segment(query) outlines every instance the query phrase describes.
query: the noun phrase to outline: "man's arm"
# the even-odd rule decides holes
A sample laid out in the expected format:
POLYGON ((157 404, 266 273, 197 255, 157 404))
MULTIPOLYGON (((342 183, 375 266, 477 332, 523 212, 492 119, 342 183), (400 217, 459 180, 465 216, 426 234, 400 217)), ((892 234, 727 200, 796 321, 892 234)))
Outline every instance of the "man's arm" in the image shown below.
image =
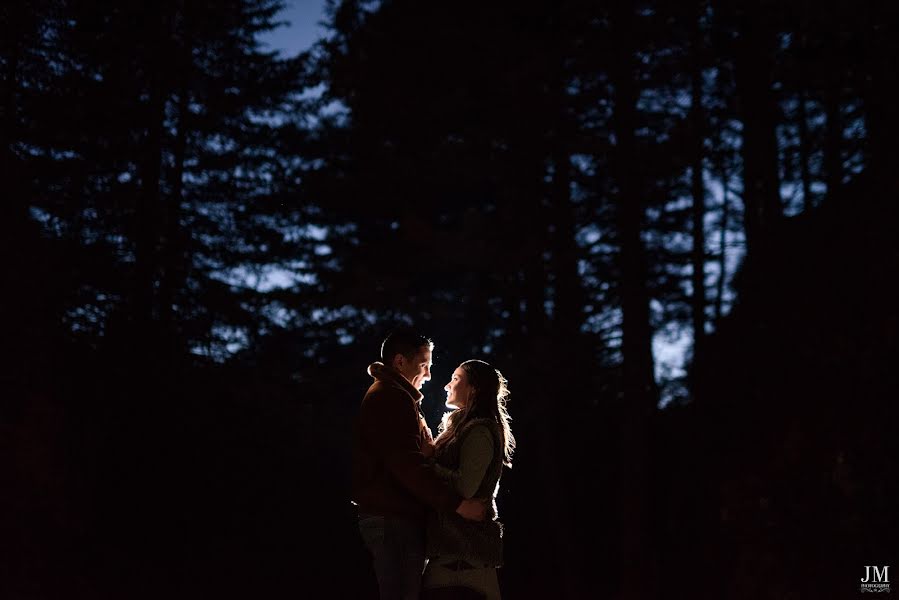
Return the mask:
POLYGON ((397 394, 375 392, 367 400, 363 417, 366 437, 381 456, 388 471, 410 492, 423 503, 439 511, 450 512, 456 511, 464 499, 442 482, 428 465, 420 447, 419 415, 413 402, 397 394))

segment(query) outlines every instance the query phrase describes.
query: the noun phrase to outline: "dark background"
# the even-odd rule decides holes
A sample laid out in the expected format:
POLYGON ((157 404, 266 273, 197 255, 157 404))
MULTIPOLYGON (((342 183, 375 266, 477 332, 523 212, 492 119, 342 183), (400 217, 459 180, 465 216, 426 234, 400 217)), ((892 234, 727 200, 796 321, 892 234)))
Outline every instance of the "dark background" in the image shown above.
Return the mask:
POLYGON ((329 2, 326 38, 295 58, 268 51, 256 41, 279 22, 282 6, 273 0, 126 2, 29 0, 0 7, 0 133, 3 356, 0 367, 0 595, 4 598, 370 598, 375 586, 349 503, 350 426, 384 335, 399 324, 411 324, 436 340, 434 380, 425 387, 427 418, 437 425, 443 385, 458 362, 478 356, 500 368, 510 381, 517 458, 504 475, 499 502, 508 537, 501 585, 507 598, 846 598, 857 594, 865 565, 897 565, 897 297, 897 10, 894 3, 707 0, 676 2, 329 2))

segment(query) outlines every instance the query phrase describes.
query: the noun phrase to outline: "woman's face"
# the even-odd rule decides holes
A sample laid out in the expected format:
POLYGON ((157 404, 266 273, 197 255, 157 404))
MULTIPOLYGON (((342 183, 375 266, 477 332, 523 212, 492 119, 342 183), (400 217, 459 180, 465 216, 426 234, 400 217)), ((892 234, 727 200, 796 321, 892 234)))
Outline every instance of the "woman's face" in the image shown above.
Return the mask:
POLYGON ((469 384, 466 372, 460 367, 455 370, 450 381, 444 388, 447 393, 446 406, 449 408, 454 408, 459 409, 463 408, 468 404, 470 396, 474 393, 474 388, 469 384))

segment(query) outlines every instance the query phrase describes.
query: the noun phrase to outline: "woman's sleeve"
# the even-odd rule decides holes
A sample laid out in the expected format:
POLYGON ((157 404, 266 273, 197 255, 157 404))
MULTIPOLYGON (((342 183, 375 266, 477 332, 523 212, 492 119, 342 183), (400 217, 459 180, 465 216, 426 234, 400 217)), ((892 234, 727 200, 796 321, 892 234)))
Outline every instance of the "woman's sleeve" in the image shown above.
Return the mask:
POLYGON ((456 492, 467 499, 474 496, 481 484, 494 455, 493 437, 488 428, 482 425, 476 425, 470 431, 463 442, 460 455, 460 467, 455 470, 435 465, 436 472, 442 478, 449 481, 456 492))

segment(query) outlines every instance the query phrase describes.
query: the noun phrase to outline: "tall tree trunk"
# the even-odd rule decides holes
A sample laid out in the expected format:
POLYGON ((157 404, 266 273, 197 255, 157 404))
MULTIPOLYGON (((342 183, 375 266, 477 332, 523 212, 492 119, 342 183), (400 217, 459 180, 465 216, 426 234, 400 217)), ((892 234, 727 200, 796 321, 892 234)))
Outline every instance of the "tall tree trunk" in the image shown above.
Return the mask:
POLYGON ((895 94, 899 86, 897 71, 899 67, 899 42, 893 28, 885 24, 895 23, 897 9, 893 3, 885 3, 872 10, 868 22, 873 25, 865 34, 866 55, 869 61, 864 66, 866 76, 863 90, 863 100, 866 125, 866 170, 872 179, 872 187, 888 197, 882 206, 891 211, 896 210, 896 195, 899 191, 899 181, 895 176, 896 166, 899 162, 899 145, 896 141, 899 130, 899 116, 895 107, 895 94))
POLYGON ((135 273, 132 302, 134 307, 135 333, 145 343, 140 346, 148 355, 154 351, 152 342, 156 339, 154 328, 157 255, 157 247, 159 235, 160 199, 160 185, 162 162, 162 144, 164 127, 166 96, 163 90, 162 62, 163 34, 163 18, 159 7, 150 8, 151 20, 149 24, 151 40, 145 56, 149 88, 144 120, 146 130, 139 167, 141 180, 135 218, 135 273))
POLYGON ((517 292, 519 288, 518 273, 513 273, 506 276, 503 298, 503 305, 507 308, 509 315, 507 330, 505 333, 505 337, 510 348, 516 348, 520 347, 524 336, 523 329, 524 316, 521 307, 521 299, 517 292))
POLYGON ((543 181, 544 173, 542 156, 533 155, 525 157, 521 166, 523 174, 531 175, 522 179, 520 192, 522 201, 519 210, 523 228, 527 232, 529 243, 524 250, 524 296, 525 301, 524 322, 528 337, 543 336, 547 328, 546 296, 547 284, 547 275, 544 260, 544 253, 546 249, 546 231, 542 207, 543 203, 543 181))
MULTIPOLYGON (((810 164, 812 146, 808 124, 808 78, 803 70, 797 74, 797 78, 799 90, 796 97, 797 103, 797 121, 799 138, 798 147, 798 156, 801 185, 803 197, 802 206, 803 212, 807 212, 813 207, 811 186, 810 164)), ((794 51, 799 55, 804 57, 807 53, 808 37, 804 25, 800 24, 799 29, 794 36, 794 51)))
MULTIPOLYGON (((1 243, 5 252, 3 256, 8 268, 15 268, 20 264, 9 252, 15 252, 18 245, 16 238, 24 231, 24 225, 28 220, 27 203, 22 193, 24 188, 21 184, 21 170, 15 167, 17 162, 13 147, 17 134, 18 106, 19 64, 21 56, 19 29, 23 26, 17 22, 18 10, 11 7, 7 25, 9 31, 3 31, 2 52, 6 62, 2 82, 2 101, 3 111, 0 115, 0 168, 6 179, 4 185, 6 198, 0 204, 0 226, 4 227, 1 243)), ((4 301, 7 294, 2 294, 4 301)))
POLYGON ((693 157, 691 173, 692 212, 692 250, 691 254, 692 272, 691 280, 692 292, 692 320, 694 339, 693 349, 695 365, 701 364, 705 343, 705 318, 706 298, 705 275, 705 230, 704 225, 706 192, 703 178, 705 153, 704 146, 706 132, 705 115, 702 103, 703 93, 703 35, 701 27, 701 20, 703 16, 704 2, 697 2, 698 10, 694 20, 691 38, 691 104, 690 117, 693 145, 693 157))
POLYGON ((575 340, 580 335, 584 302, 584 294, 578 274, 578 254, 575 238, 575 227, 570 194, 571 182, 571 165, 569 156, 561 146, 563 142, 557 141, 552 160, 554 170, 551 193, 551 210, 553 230, 550 240, 552 244, 551 251, 555 293, 554 302, 554 332, 559 339, 575 340))
MULTIPOLYGON (((743 125, 742 144, 745 220, 747 244, 747 256, 750 260, 757 259, 761 265, 767 264, 768 242, 772 230, 782 215, 779 186, 778 149, 776 130, 778 119, 778 108, 772 88, 772 78, 774 55, 777 49, 777 37, 763 8, 749 3, 739 17, 740 26, 735 55, 735 79, 740 117, 743 125)), ((756 272, 763 272, 763 267, 756 272)))
POLYGON ((723 300, 725 285, 727 274, 727 235, 729 224, 730 214, 729 181, 729 174, 723 160, 721 161, 718 168, 722 182, 722 204, 721 209, 722 213, 719 237, 719 274, 716 285, 715 308, 715 322, 719 323, 723 314, 723 300))
POLYGON ((4 260, 3 278, 9 288, 0 295, 0 317, 4 333, 3 351, 0 355, 0 384, 5 384, 7 380, 21 376, 30 353, 23 350, 22 346, 29 339, 28 328, 23 318, 30 290, 22 282, 29 279, 29 270, 23 269, 30 261, 25 260, 29 229, 28 204, 25 194, 26 187, 22 179, 23 174, 13 149, 14 144, 18 136, 18 100, 19 72, 21 56, 21 41, 24 25, 17 3, 12 3, 2 35, 0 50, 6 63, 2 78, 2 113, 0 117, 0 171, 4 177, 4 197, 0 204, 0 250, 4 260))
POLYGON ((617 226, 620 243, 620 292, 622 307, 623 402, 620 434, 621 454, 620 495, 621 524, 622 598, 626 600, 651 598, 656 595, 657 573, 653 552, 651 492, 651 434, 652 418, 657 405, 657 394, 654 383, 646 253, 641 237, 644 215, 638 168, 641 163, 636 148, 637 86, 637 68, 632 41, 635 28, 635 7, 629 2, 613 3, 611 19, 615 52, 610 71, 613 94, 612 128, 616 141, 613 157, 612 173, 618 183, 617 208, 617 226))
POLYGON ((799 163, 801 181, 803 196, 803 211, 809 211, 813 206, 811 186, 811 178, 809 165, 811 152, 810 151, 811 146, 809 128, 808 130, 807 97, 807 92, 803 90, 799 93, 798 100, 798 115, 797 115, 799 130, 799 163))
MULTIPOLYGON (((578 250, 576 241, 574 208, 571 195, 572 175, 570 148, 574 127, 570 120, 565 61, 568 40, 560 33, 566 30, 565 20, 569 18, 561 4, 556 4, 552 13, 550 47, 547 53, 551 58, 547 104, 550 159, 553 169, 549 195, 548 222, 542 226, 552 225, 549 237, 550 263, 553 279, 553 326, 550 338, 554 347, 568 349, 570 355, 561 360, 554 360, 554 370, 562 379, 556 384, 560 394, 576 404, 580 389, 576 382, 581 374, 591 368, 590 349, 581 346, 584 302, 584 293, 578 271, 578 250)), ((557 465, 547 465, 546 473, 552 472, 560 485, 566 485, 566 494, 576 494, 570 478, 559 474, 558 463, 576 464, 585 455, 581 435, 583 424, 573 424, 566 409, 557 409, 552 429, 552 442, 557 454, 557 465)), ((586 589, 582 566, 589 564, 582 555, 561 556, 563 583, 559 591, 572 598, 583 597, 586 589)), ((560 548, 577 547, 576 526, 571 512, 559 507, 567 516, 560 520, 556 541, 560 548)))
POLYGON ((20 170, 16 168, 16 158, 13 151, 13 146, 16 136, 18 113, 18 105, 17 101, 20 57, 21 52, 18 31, 22 25, 17 22, 18 10, 12 8, 6 24, 10 30, 3 32, 2 51, 6 63, 3 75, 2 101, 3 111, 0 115, 0 167, 5 176, 12 178, 4 183, 7 193, 6 199, 0 203, 0 216, 5 235, 0 243, 4 243, 4 249, 14 249, 15 245, 11 237, 24 230, 21 226, 27 219, 27 204, 21 194, 20 177, 20 170))
MULTIPOLYGON (((553 331, 549 326, 545 307, 547 276, 544 254, 548 246, 546 214, 543 207, 545 187, 544 156, 534 151, 543 149, 543 144, 534 144, 535 137, 527 136, 519 141, 525 148, 515 159, 514 169, 520 179, 516 191, 518 203, 508 209, 514 211, 519 237, 523 231, 529 243, 519 251, 525 263, 521 270, 519 294, 511 300, 512 322, 522 323, 521 343, 512 348, 513 363, 522 366, 517 385, 526 398, 537 400, 552 395, 567 397, 557 386, 549 384, 558 378, 556 358, 546 356, 546 349, 554 338, 553 331), (517 310, 524 299, 524 311, 517 310)), ((537 448, 535 464, 535 480, 540 482, 538 493, 547 513, 555 515, 553 519, 535 528, 534 535, 550 546, 563 550, 534 562, 534 566, 543 564, 557 574, 554 589, 534 590, 538 594, 556 594, 560 597, 578 597, 580 577, 576 568, 578 557, 564 551, 575 547, 569 522, 569 483, 562 474, 560 466, 572 459, 566 452, 557 427, 569 415, 563 405, 549 402, 538 409, 535 404, 532 413, 523 416, 521 423, 535 423, 529 430, 532 447, 537 448)), ((525 411, 526 404, 519 404, 525 411)))
POLYGON ((168 202, 164 206, 164 216, 162 223, 164 233, 160 261, 160 271, 159 306, 161 326, 165 334, 166 342, 172 352, 177 352, 178 336, 176 318, 174 313, 175 295, 184 283, 184 264, 186 251, 180 225, 181 204, 183 200, 184 175, 188 132, 190 128, 188 103, 189 93, 185 81, 178 95, 177 112, 178 122, 173 151, 173 165, 168 202))
MULTIPOLYGON (((824 148, 824 160, 825 178, 827 190, 827 198, 831 199, 837 196, 842 185, 843 173, 842 146, 842 123, 840 105, 840 96, 839 81, 832 79, 828 82, 824 95, 824 103, 826 124, 824 148)), ((837 77, 837 74, 832 74, 831 78, 837 77)))

